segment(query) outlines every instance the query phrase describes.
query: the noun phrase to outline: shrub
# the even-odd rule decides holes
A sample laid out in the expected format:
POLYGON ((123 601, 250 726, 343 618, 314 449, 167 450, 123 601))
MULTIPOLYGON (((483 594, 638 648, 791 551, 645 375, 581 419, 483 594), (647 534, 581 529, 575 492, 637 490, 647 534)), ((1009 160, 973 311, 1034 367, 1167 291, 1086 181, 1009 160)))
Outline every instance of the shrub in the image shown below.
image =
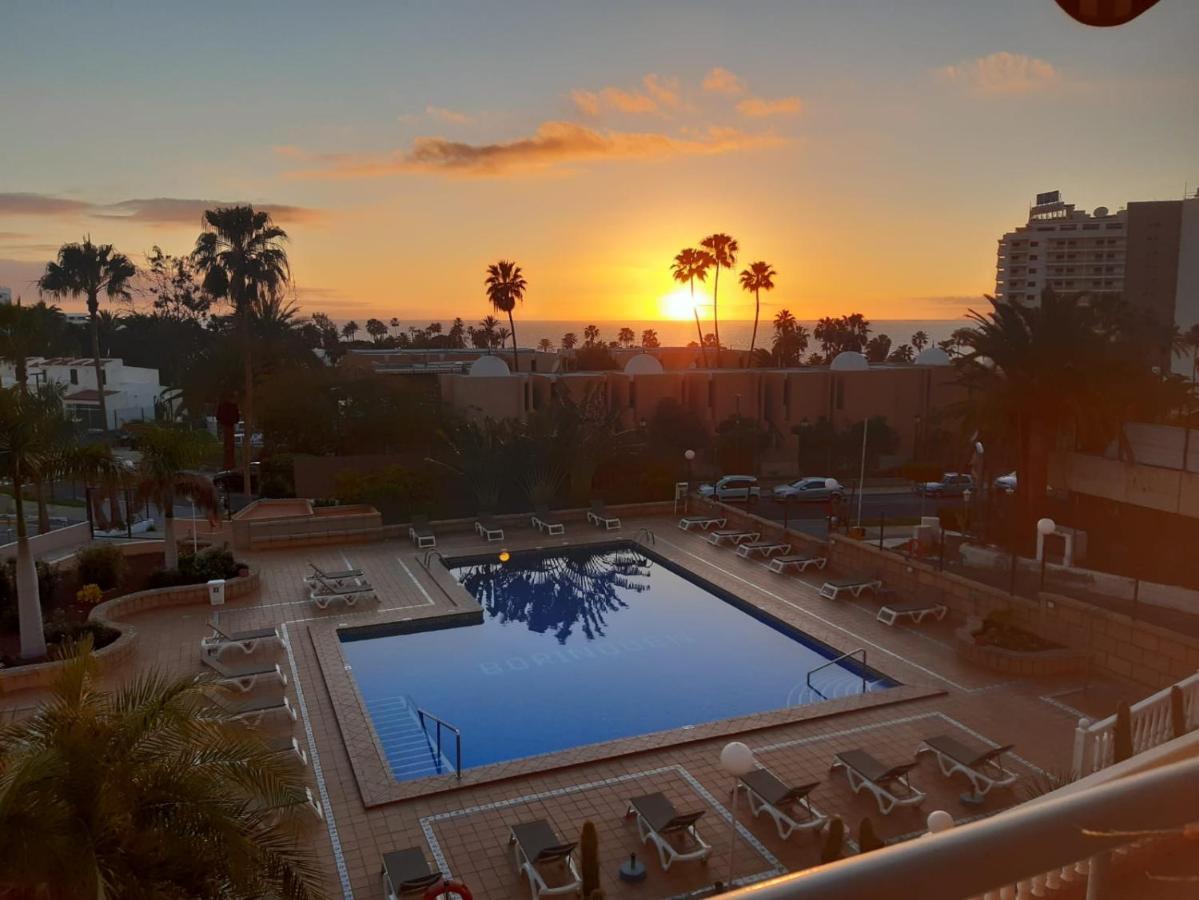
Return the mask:
POLYGON ((830 820, 820 856, 820 861, 822 865, 842 859, 844 854, 845 825, 840 817, 834 816, 830 820))
POLYGON ((1176 684, 1170 688, 1170 715, 1172 727, 1172 736, 1176 738, 1181 737, 1187 733, 1187 724, 1183 690, 1176 684))
POLYGON ((586 821, 582 827, 580 841, 582 896, 588 900, 599 890, 598 834, 595 825, 590 821, 586 821))
POLYGON ((149 577, 147 586, 152 589, 184 585, 201 584, 214 579, 229 579, 235 577, 243 564, 235 560, 227 546, 207 548, 195 554, 185 554, 180 556, 178 569, 165 569, 157 571, 149 577))
POLYGON ((125 569, 126 561, 118 546, 110 544, 95 544, 79 551, 76 555, 78 562, 78 577, 81 584, 97 584, 103 591, 117 587, 125 569))
POLYGON ((1118 763, 1131 758, 1134 754, 1132 733, 1131 714, 1129 704, 1125 701, 1121 701, 1117 708, 1113 736, 1113 762, 1118 763))
POLYGON ((76 599, 79 603, 91 606, 98 604, 103 598, 103 591, 97 584, 91 583, 87 583, 76 592, 76 599))
POLYGON ((98 622, 67 623, 60 620, 45 625, 44 633, 47 644, 61 648, 65 645, 77 643, 86 636, 91 636, 95 650, 113 643, 121 635, 118 630, 98 622))
POLYGON ((883 848, 885 843, 876 832, 873 821, 868 817, 861 820, 858 831, 858 842, 860 854, 883 848))

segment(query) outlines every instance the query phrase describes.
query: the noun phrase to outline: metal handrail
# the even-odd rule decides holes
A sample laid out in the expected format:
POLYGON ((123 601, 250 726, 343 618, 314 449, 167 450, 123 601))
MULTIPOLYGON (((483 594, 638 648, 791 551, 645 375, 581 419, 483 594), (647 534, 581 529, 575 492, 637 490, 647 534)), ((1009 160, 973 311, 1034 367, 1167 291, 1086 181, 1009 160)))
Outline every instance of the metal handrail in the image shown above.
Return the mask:
POLYGON ((640 527, 636 533, 634 541, 642 544, 647 537, 650 544, 656 546, 656 537, 653 531, 646 527, 640 527))
POLYGON ((427 571, 429 571, 431 559, 435 557, 442 560, 444 564, 445 558, 441 551, 434 548, 426 551, 421 559, 421 566, 427 571))
POLYGON ((441 733, 443 726, 454 734, 456 746, 455 766, 456 778, 461 781, 461 733, 460 729, 437 716, 418 706, 417 713, 422 729, 427 734, 426 718, 432 719, 436 724, 436 749, 438 760, 443 759, 441 733))
MULTIPOLYGON (((842 654, 835 658, 823 664, 808 671, 805 678, 808 689, 821 693, 818 689, 814 688, 811 683, 811 675, 819 671, 860 653, 863 667, 866 666, 866 649, 860 647, 842 654)), ((862 693, 865 693, 867 688, 867 678, 864 671, 862 674, 862 693)))

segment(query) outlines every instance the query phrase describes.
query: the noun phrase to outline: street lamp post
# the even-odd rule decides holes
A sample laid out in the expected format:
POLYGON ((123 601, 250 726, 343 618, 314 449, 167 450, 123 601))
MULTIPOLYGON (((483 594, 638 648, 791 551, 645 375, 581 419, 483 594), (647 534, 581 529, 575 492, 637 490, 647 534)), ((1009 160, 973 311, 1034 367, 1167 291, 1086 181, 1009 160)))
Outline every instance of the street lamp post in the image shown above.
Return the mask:
POLYGON ((734 857, 737 833, 737 802, 739 794, 739 778, 750 773, 758 767, 752 751, 743 742, 735 741, 725 745, 720 754, 720 762, 723 769, 733 777, 733 784, 730 821, 730 839, 727 878, 725 884, 726 890, 731 888, 734 868, 734 857))
POLYGON ((1057 526, 1053 519, 1046 517, 1038 520, 1036 527, 1039 535, 1040 579, 1039 591, 1044 591, 1045 585, 1047 555, 1046 538, 1055 532, 1057 526))
POLYGON ((969 532, 971 505, 972 493, 968 488, 963 491, 964 514, 963 529, 964 535, 968 536, 969 532))
POLYGON ((686 467, 686 477, 687 486, 686 493, 684 497, 684 512, 689 514, 690 483, 692 479, 692 464, 695 458, 696 454, 693 449, 686 449, 683 454, 686 467))

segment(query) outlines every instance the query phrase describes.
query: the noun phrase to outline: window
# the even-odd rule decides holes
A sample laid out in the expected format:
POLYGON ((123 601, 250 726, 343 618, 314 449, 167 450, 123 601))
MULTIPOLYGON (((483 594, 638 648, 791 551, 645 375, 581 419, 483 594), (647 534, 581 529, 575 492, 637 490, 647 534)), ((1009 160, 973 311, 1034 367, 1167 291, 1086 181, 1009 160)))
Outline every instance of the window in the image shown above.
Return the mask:
POLYGON ((1036 286, 1036 282, 1034 281, 1028 281, 1026 285, 1028 287, 1032 288, 1036 286))
POLYGON ((1099 230, 1099 225, 1097 224, 1083 224, 1083 230, 1099 230))
POLYGON ((78 370, 73 368, 69 371, 70 383, 73 385, 78 385, 79 381, 78 376, 78 370))

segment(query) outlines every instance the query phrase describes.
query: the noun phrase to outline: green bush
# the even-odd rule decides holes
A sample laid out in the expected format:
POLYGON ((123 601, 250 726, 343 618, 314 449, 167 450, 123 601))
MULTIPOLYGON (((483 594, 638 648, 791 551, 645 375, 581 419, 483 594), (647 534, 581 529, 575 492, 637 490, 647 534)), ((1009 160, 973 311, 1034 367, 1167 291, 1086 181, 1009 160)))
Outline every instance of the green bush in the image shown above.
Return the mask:
POLYGON ((184 585, 201 584, 214 579, 229 579, 235 577, 243 564, 237 561, 227 546, 207 548, 196 554, 185 554, 180 556, 178 569, 165 569, 154 572, 148 579, 148 588, 159 588, 184 585))
POLYGON ((76 555, 78 562, 78 576, 80 584, 97 584, 103 591, 117 587, 125 570, 126 560, 119 547, 111 544, 95 544, 79 551, 76 555))
POLYGON ((93 643, 93 648, 98 649, 112 643, 120 636, 120 631, 98 622, 69 623, 61 621, 56 621, 47 624, 44 629, 44 633, 47 645, 51 647, 77 643, 86 636, 91 636, 93 643))
POLYGON ((843 820, 835 815, 829 822, 820 855, 820 861, 822 865, 842 859, 844 855, 845 826, 843 820))
MULTIPOLYGON (((16 631, 19 626, 19 615, 16 591, 15 560, 9 559, 0 565, 0 631, 16 631)), ((47 607, 53 596, 59 580, 58 571, 39 559, 35 564, 39 589, 39 597, 43 610, 47 607)))

